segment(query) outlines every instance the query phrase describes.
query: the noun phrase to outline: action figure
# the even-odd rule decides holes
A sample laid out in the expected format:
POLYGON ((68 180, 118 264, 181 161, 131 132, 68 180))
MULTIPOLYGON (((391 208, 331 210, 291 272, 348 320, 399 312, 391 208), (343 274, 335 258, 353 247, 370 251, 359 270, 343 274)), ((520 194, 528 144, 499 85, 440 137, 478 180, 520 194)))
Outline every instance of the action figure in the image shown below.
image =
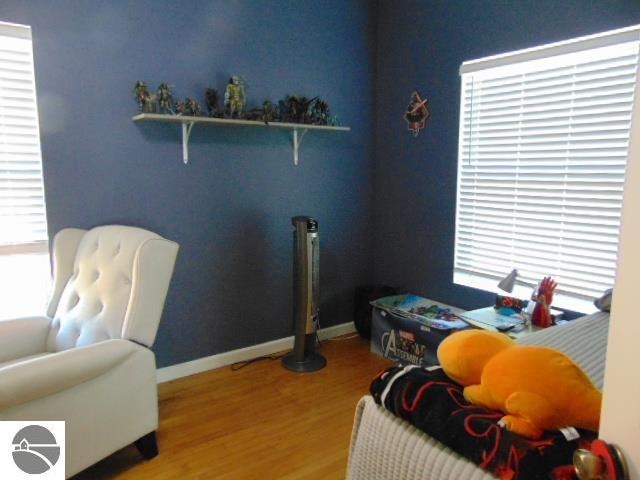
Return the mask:
POLYGON ((170 90, 170 86, 165 82, 164 82, 159 85, 157 92, 158 100, 158 104, 160 113, 167 113, 174 114, 173 105, 173 101, 172 94, 170 90))
POLYGON ((201 110, 200 106, 197 101, 188 97, 185 99, 184 106, 184 110, 187 115, 195 116, 199 116, 201 114, 201 110))
POLYGON ((134 86, 135 99, 137 101, 140 112, 147 113, 151 113, 153 109, 150 104, 150 100, 152 96, 150 94, 147 86, 144 81, 137 81, 134 86))
POLYGON ((327 102, 319 98, 314 102, 311 112, 312 123, 318 125, 328 125, 330 119, 329 110, 329 106, 327 102))
POLYGON ((309 100, 308 97, 291 95, 292 96, 286 96, 284 100, 280 102, 280 111, 283 116, 283 120, 296 123, 312 123, 312 119, 309 110, 310 105, 319 97, 315 97, 309 100))
POLYGON ((176 102, 176 109, 177 115, 199 116, 201 112, 200 111, 200 107, 198 103, 194 100, 188 97, 186 97, 184 102, 176 102))
POLYGON ((226 88, 224 100, 225 109, 228 117, 231 118, 237 117, 238 118, 242 118, 245 106, 246 99, 244 86, 239 76, 232 76, 229 80, 226 88))
POLYGON ((218 116, 218 93, 216 89, 210 87, 205 90, 205 101, 209 117, 214 117, 218 116))
POLYGON ((263 103, 262 112, 263 110, 263 116, 262 120, 267 124, 277 119, 277 111, 271 101, 265 100, 263 103))
POLYGON ((244 118, 247 120, 257 121, 261 121, 268 124, 276 119, 276 110, 273 104, 269 100, 265 100, 263 103, 261 108, 259 107, 254 108, 245 113, 244 118))

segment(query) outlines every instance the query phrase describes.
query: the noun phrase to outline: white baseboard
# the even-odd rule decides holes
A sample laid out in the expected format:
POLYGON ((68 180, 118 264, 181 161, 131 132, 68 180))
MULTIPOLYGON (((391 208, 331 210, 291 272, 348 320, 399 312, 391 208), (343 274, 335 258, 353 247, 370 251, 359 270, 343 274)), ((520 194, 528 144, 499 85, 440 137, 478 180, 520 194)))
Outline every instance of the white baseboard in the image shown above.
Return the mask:
MULTIPOLYGON (((264 355, 268 355, 293 348, 293 344, 294 336, 284 338, 275 340, 252 346, 209 356, 186 362, 161 368, 157 370, 157 382, 162 383, 203 372, 209 370, 218 368, 264 355)), ((318 330, 318 336, 322 340, 346 334, 355 332, 354 322, 349 322, 318 330)))

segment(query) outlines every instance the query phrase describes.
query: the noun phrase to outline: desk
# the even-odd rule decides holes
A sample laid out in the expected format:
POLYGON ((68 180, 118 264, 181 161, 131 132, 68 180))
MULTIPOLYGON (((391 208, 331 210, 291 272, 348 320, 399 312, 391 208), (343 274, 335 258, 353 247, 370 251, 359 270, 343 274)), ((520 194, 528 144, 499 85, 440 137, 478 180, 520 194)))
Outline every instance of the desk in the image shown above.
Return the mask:
POLYGON ((519 339, 543 328, 529 324, 527 327, 523 324, 518 324, 516 319, 498 314, 493 306, 483 308, 465 312, 459 314, 463 319, 473 326, 482 329, 493 331, 499 331, 496 326, 506 324, 516 324, 514 328, 503 333, 514 339, 519 339))

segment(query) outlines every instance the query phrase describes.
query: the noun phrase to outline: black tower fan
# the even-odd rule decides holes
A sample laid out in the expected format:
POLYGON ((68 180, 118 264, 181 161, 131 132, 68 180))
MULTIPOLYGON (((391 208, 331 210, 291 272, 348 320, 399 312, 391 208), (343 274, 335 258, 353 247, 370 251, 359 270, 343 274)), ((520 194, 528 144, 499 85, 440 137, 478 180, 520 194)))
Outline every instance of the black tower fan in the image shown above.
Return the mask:
POLYGON ((292 217, 293 230, 294 273, 293 311, 295 327, 294 350, 282 359, 283 366, 290 370, 300 372, 309 372, 321 369, 326 365, 326 359, 315 351, 316 341, 316 333, 319 311, 319 249, 318 222, 311 217, 301 216, 292 217))

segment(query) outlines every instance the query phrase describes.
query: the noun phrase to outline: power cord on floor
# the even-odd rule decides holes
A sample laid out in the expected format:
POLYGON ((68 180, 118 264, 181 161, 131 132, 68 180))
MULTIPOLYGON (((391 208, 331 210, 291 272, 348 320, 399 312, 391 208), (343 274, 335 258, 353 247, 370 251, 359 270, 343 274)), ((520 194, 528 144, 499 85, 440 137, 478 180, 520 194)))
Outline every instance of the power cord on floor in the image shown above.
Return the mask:
POLYGON ((271 361, 277 360, 285 356, 288 352, 283 354, 277 355, 270 355, 260 356, 247 360, 238 362, 231 364, 231 370, 236 371, 241 369, 255 362, 262 360, 273 360, 271 361))
MULTIPOLYGON (((230 365, 231 371, 237 371, 245 367, 258 361, 265 360, 276 360, 280 359, 290 352, 288 352, 278 355, 268 355, 260 356, 247 360, 234 363, 230 365)), ((320 349, 322 345, 322 342, 317 332, 321 329, 320 323, 318 318, 316 316, 315 323, 316 321, 315 330, 316 347, 320 349)), ((358 333, 348 337, 332 338, 327 340, 345 340, 357 337, 358 333)))
POLYGON ((357 333, 356 333, 349 336, 345 336, 335 337, 330 338, 327 340, 334 341, 339 341, 348 340, 359 337, 360 335, 357 333))

